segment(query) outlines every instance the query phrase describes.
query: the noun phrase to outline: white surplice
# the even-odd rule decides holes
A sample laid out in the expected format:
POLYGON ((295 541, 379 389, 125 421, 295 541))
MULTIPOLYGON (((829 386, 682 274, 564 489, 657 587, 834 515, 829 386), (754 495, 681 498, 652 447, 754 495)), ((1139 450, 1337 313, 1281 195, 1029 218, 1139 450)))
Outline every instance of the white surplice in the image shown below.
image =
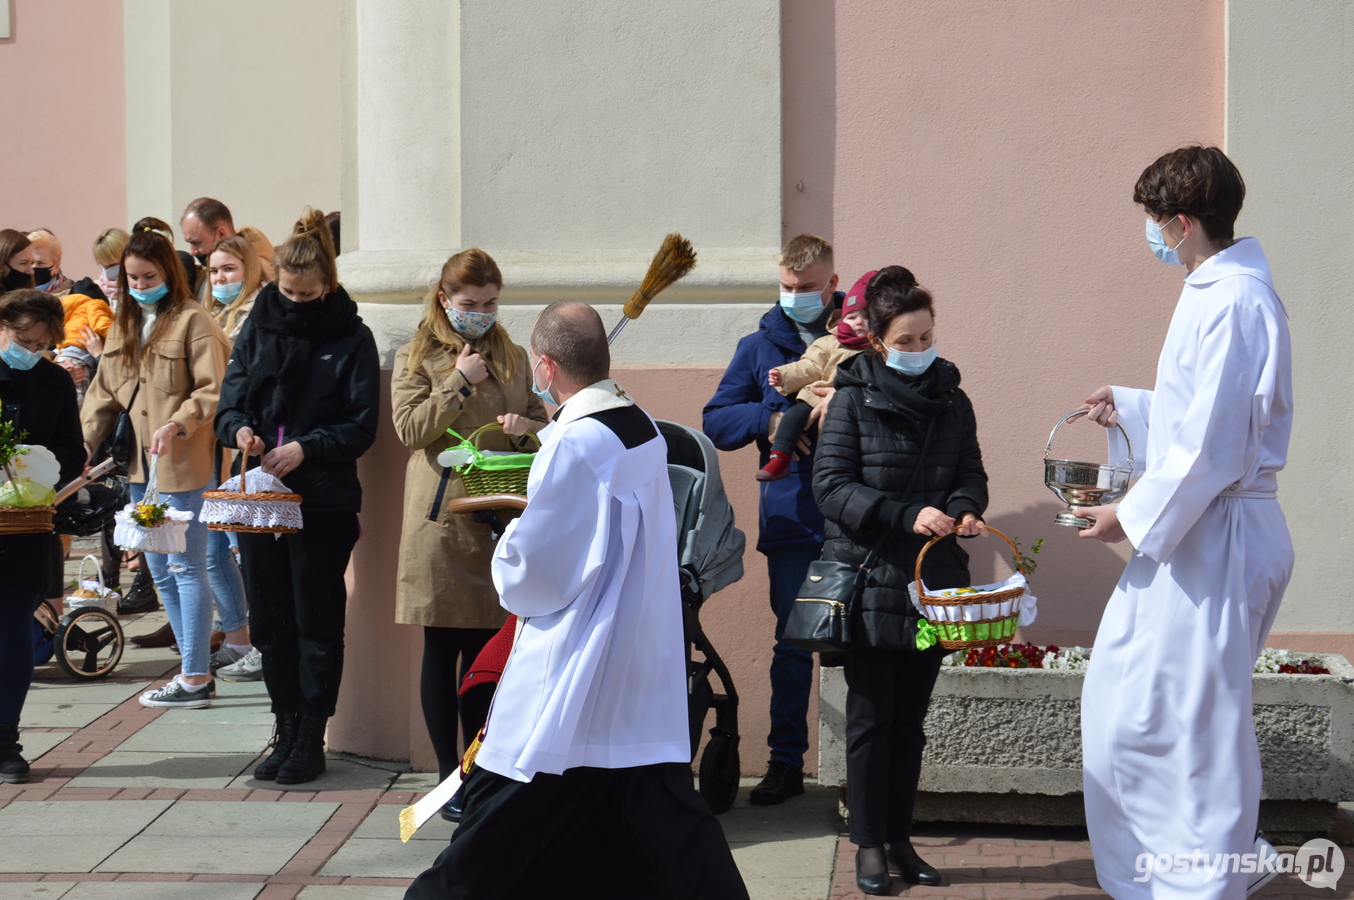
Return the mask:
MULTIPOLYGON (((1085 682, 1082 703, 1085 806, 1100 886, 1116 898, 1242 899, 1248 876, 1173 871, 1138 882, 1140 854, 1251 854, 1261 789, 1261 767, 1252 718, 1252 673, 1292 572, 1293 548, 1276 495, 1276 474, 1285 464, 1292 422, 1291 355, 1286 313, 1273 287, 1267 261, 1257 241, 1247 237, 1209 258, 1187 277, 1160 357, 1155 391, 1113 387, 1114 400, 1137 457, 1140 478, 1120 504, 1119 517, 1135 551, 1104 612, 1085 682)), ((1122 439, 1111 429, 1111 456, 1123 460, 1122 439)))
POLYGON ((565 402, 554 422, 541 432, 542 446, 530 472, 527 509, 509 525, 494 554, 491 573, 503 606, 520 617, 520 629, 497 690, 476 765, 523 783, 538 773, 558 774, 575 767, 621 768, 690 760, 683 624, 678 570, 676 521, 667 465, 667 445, 661 434, 630 448, 594 414, 634 405, 613 380, 588 387, 565 402))

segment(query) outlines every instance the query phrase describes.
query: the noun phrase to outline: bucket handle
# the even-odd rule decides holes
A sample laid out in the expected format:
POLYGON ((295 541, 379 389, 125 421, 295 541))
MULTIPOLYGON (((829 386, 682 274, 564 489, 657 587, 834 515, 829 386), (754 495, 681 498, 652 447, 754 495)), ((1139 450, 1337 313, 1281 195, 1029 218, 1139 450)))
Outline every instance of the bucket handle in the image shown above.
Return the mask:
MULTIPOLYGON (((1079 409, 1065 416, 1056 424, 1049 437, 1044 454, 1045 462, 1049 459, 1052 445, 1057 433, 1064 424, 1077 417, 1087 415, 1090 410, 1086 409, 1079 409)), ((1123 436, 1128 449, 1128 455, 1127 468, 1131 471, 1134 466, 1134 454, 1131 439, 1123 426, 1116 422, 1115 426, 1123 436)))

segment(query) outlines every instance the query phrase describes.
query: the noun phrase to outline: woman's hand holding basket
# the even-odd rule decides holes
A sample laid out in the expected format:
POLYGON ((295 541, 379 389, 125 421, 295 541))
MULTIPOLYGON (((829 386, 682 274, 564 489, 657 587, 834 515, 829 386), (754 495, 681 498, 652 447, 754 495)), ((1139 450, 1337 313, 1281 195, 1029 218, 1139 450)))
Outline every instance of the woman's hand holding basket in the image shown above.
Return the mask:
POLYGON ((236 444, 240 452, 248 456, 261 456, 265 450, 265 445, 262 439, 256 436, 250 427, 240 427, 236 434, 236 444))
POLYGON ((174 421, 160 427, 153 433, 148 452, 152 454, 163 454, 169 452, 172 440, 185 434, 184 430, 181 425, 174 421))
POLYGON ((915 533, 922 535, 944 536, 956 531, 960 536, 969 537, 985 534, 987 530, 985 523, 972 512, 963 514, 957 528, 955 520, 934 507, 926 507, 918 514, 913 529, 915 533))

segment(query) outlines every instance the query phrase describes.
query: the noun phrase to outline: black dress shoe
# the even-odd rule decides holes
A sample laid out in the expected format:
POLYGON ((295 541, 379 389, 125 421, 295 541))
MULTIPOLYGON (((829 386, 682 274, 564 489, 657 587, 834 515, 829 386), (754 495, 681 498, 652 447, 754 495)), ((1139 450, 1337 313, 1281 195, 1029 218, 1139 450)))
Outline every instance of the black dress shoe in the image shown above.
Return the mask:
POLYGON ((887 845, 888 870, 892 874, 900 876, 909 884, 937 886, 944 882, 938 871, 921 859, 909 842, 904 842, 887 845))
POLYGON ((463 797, 464 785, 462 785, 441 809, 440 814, 443 819, 449 822, 456 823, 460 823, 463 813, 463 797))
POLYGON ((802 768, 797 768, 778 760, 771 760, 767 772, 761 782, 750 792, 749 799, 753 805, 773 805, 783 803, 787 798, 804 794, 802 768))
POLYGON ((891 886, 890 874, 886 865, 882 848, 876 847, 862 847, 857 850, 856 859, 856 882, 858 889, 867 894, 878 895, 890 894, 891 886))

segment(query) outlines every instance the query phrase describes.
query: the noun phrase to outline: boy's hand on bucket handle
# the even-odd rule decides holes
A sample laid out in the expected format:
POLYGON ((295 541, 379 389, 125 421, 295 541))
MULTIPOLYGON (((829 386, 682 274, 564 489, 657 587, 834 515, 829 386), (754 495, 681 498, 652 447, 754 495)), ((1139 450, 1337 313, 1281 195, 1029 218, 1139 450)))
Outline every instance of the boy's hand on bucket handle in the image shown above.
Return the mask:
POLYGON ((1078 515, 1093 519, 1094 523, 1091 527, 1079 530, 1079 537, 1095 539, 1107 543, 1118 543, 1127 539, 1127 535, 1118 518, 1117 504, 1076 509, 1078 515))
POLYGON ((1106 428, 1112 427, 1118 423, 1118 414, 1115 405, 1111 386, 1104 386, 1097 390, 1084 401, 1084 408, 1090 410, 1087 417, 1106 428))

